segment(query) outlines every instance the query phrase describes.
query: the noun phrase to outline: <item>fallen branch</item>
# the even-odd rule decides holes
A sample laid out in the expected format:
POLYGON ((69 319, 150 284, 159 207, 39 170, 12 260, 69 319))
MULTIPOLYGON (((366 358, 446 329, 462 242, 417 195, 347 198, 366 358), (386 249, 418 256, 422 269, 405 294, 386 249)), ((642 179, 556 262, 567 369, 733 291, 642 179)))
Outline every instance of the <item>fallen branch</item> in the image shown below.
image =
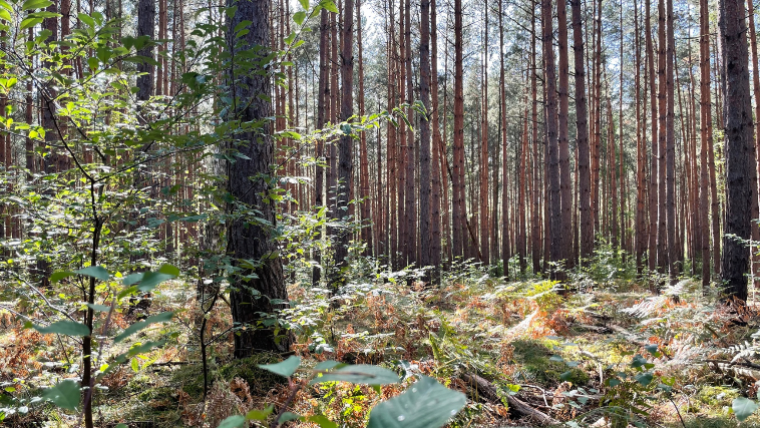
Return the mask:
MULTIPOLYGON (((463 373, 461 377, 474 391, 477 395, 486 399, 490 402, 495 403, 501 402, 496 389, 489 381, 475 374, 463 373)), ((561 422, 542 412, 532 407, 516 397, 512 395, 508 395, 507 400, 510 407, 518 413, 536 420, 543 425, 561 425, 561 422)))
POLYGON ((606 326, 600 326, 584 324, 573 324, 572 327, 601 334, 609 333, 612 332, 612 331, 613 330, 606 326))

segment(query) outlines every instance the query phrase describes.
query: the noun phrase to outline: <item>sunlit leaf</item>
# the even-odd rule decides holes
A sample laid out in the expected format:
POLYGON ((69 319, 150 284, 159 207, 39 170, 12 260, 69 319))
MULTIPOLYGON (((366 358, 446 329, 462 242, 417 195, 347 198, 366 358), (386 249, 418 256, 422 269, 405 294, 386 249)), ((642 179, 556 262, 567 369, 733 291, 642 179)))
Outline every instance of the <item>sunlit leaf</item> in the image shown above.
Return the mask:
POLYGON ((259 368, 266 370, 284 377, 290 377, 298 368, 300 366, 301 358, 297 356, 290 356, 289 358, 279 363, 273 364, 262 365, 258 365, 259 368))
POLYGON ((75 336, 82 337, 90 335, 90 330, 86 325, 76 322, 68 320, 61 320, 44 327, 38 325, 34 325, 33 328, 41 333, 54 334, 62 334, 68 336, 75 336))
POLYGON ((445 425, 451 417, 455 416, 466 404, 466 396, 462 393, 447 388, 430 377, 420 376, 420 380, 412 385, 402 394, 381 403, 371 410, 368 428, 437 428, 445 425))
POLYGON ((42 397, 51 401, 56 405, 67 410, 75 410, 80 403, 81 391, 79 384, 71 380, 64 380, 53 387, 46 390, 42 393, 42 397))

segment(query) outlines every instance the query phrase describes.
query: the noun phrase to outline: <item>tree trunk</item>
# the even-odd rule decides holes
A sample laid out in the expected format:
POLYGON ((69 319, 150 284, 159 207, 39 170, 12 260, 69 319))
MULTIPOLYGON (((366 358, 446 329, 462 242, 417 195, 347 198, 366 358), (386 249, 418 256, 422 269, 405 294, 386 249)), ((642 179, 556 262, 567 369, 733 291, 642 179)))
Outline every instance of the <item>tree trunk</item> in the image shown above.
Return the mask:
POLYGON ((658 182, 659 178, 658 171, 658 105, 656 86, 655 67, 655 60, 652 37, 650 3, 649 1, 645 1, 645 22, 646 56, 648 63, 648 67, 651 110, 651 140, 652 138, 651 151, 650 184, 649 193, 649 221, 648 260, 649 270, 653 273, 657 266, 658 250, 657 252, 658 230, 658 215, 659 199, 658 182))
POLYGON ((559 79, 558 90, 559 100, 558 123, 559 128, 558 139, 558 146, 559 150, 558 157, 560 172, 560 200, 561 208, 560 231, 561 246, 559 260, 563 262, 565 267, 569 269, 574 268, 574 261, 572 257, 572 194, 568 130, 569 90, 569 68, 566 0, 558 0, 557 5, 559 61, 559 79))
MULTIPOLYGON (((234 335, 234 354, 237 359, 247 357, 259 351, 288 352, 290 344, 290 337, 276 334, 274 328, 261 326, 262 313, 271 314, 283 305, 270 303, 275 299, 285 302, 288 298, 277 248, 271 236, 271 230, 276 224, 275 208, 267 200, 271 189, 265 177, 272 173, 271 166, 274 160, 274 145, 271 136, 271 124, 267 123, 257 131, 252 131, 239 137, 249 143, 238 148, 242 156, 229 165, 229 192, 237 201, 257 210, 257 215, 270 224, 252 223, 243 218, 237 218, 229 224, 227 253, 241 270, 238 274, 230 278, 231 289, 230 300, 233 322, 251 326, 234 335), (244 260, 254 260, 260 262, 255 269, 243 268, 240 263, 244 260), (246 281, 247 275, 255 278, 246 281)), ((236 112, 237 119, 244 122, 260 121, 272 116, 272 104, 258 95, 271 93, 271 82, 269 76, 257 74, 255 70, 247 76, 230 76, 233 97, 240 100, 245 107, 236 112)), ((236 3, 238 10, 229 23, 228 41, 236 40, 233 29, 244 20, 251 20, 250 32, 240 39, 236 47, 229 46, 233 55, 256 46, 270 46, 269 12, 270 4, 269 0, 252 0, 245 2, 236 3)))
MULTIPOLYGON (((712 122, 710 84, 710 51, 709 8, 707 0, 700 0, 700 104, 701 145, 700 156, 701 169, 700 184, 700 205, 701 215, 704 220, 704 227, 707 227, 708 211, 709 187, 708 156, 709 148, 713 146, 712 131, 712 122)), ((702 256, 702 282, 703 290, 706 291, 709 286, 711 278, 710 234, 705 232, 702 236, 701 248, 702 256)))
MULTIPOLYGON (((155 0, 139 0, 137 7, 138 18, 137 33, 138 36, 147 36, 151 39, 154 39, 155 29, 155 0)), ((153 92, 154 84, 154 65, 146 62, 139 62, 137 66, 138 73, 143 73, 137 79, 137 85, 138 89, 137 96, 138 100, 145 101, 149 99, 153 92)), ((148 44, 137 53, 139 55, 153 59, 153 46, 148 44)))
POLYGON ((441 179, 446 172, 441 169, 442 157, 446 156, 445 147, 441 148, 441 136, 439 126, 438 79, 437 42, 437 33, 436 4, 435 0, 430 0, 430 35, 432 47, 430 78, 431 82, 432 102, 430 110, 432 114, 432 157, 431 161, 432 171, 431 244, 430 242, 430 257, 429 262, 432 266, 431 279, 433 284, 440 284, 441 246, 441 192, 448 192, 447 187, 441 187, 441 179))
MULTIPOLYGON (((430 88, 431 72, 429 60, 430 54, 429 40, 430 32, 430 0, 421 0, 420 5, 421 16, 420 31, 420 99, 425 109, 425 113, 420 119, 419 125, 420 131, 420 180, 419 184, 420 204, 420 254, 419 265, 425 267, 431 264, 431 196, 431 176, 430 141, 431 137, 430 126, 430 114, 431 110, 430 99, 430 88)), ((428 280, 430 275, 426 275, 428 280)))
POLYGON ((669 274, 672 282, 676 281, 678 274, 678 258, 679 248, 676 236, 676 203, 675 170, 675 115, 674 111, 675 107, 674 77, 675 53, 673 0, 667 0, 667 31, 666 74, 667 106, 666 129, 666 146, 667 202, 667 227, 669 274))
MULTIPOLYGON (((557 97, 555 80, 556 78, 553 47, 552 42, 553 27, 552 22, 552 0, 542 0, 542 17, 544 69, 546 101, 545 106, 545 127, 547 150, 547 173, 549 197, 547 201, 549 208, 551 242, 550 249, 550 261, 555 262, 561 261, 563 244, 563 238, 561 218, 560 180, 557 123, 557 97)), ((552 267, 553 277, 559 277, 558 272, 552 267)))
POLYGON ((463 76, 462 0, 454 0, 455 71, 454 80, 454 138, 453 145, 454 156, 453 179, 454 195, 452 221, 454 232, 453 245, 454 257, 462 257, 464 253, 464 248, 467 237, 466 232, 463 228, 466 214, 464 196, 464 115, 463 76))
POLYGON ((744 32, 746 28, 744 3, 740 0, 719 0, 719 32, 722 43, 723 71, 725 76, 724 109, 726 204, 725 217, 726 221, 721 262, 721 269, 724 298, 733 297, 743 300, 747 299, 747 283, 745 275, 749 266, 749 253, 743 242, 735 238, 746 240, 750 238, 751 212, 751 169, 755 167, 751 162, 751 154, 754 144, 752 136, 753 129, 748 68, 748 49, 744 32))
MULTIPOLYGON (((330 115, 330 93, 329 70, 328 44, 329 30, 329 13, 326 9, 322 9, 320 13, 320 34, 319 57, 319 70, 317 104, 317 121, 316 125, 317 129, 323 128, 327 119, 330 115)), ((325 205, 324 196, 324 167, 322 166, 325 162, 324 141, 320 139, 316 141, 315 189, 315 204, 317 211, 325 205)), ((317 248, 314 255, 316 264, 313 268, 312 275, 312 283, 315 287, 319 284, 321 277, 321 251, 317 248)), ((321 226, 315 237, 315 242, 321 240, 321 226)))
POLYGON ((581 0, 571 0, 571 4, 573 24, 575 79, 575 93, 577 140, 577 161, 579 173, 580 204, 580 229, 581 233, 580 254, 582 262, 592 256, 594 234, 590 194, 591 189, 588 124, 587 102, 585 85, 584 44, 583 38, 581 0))

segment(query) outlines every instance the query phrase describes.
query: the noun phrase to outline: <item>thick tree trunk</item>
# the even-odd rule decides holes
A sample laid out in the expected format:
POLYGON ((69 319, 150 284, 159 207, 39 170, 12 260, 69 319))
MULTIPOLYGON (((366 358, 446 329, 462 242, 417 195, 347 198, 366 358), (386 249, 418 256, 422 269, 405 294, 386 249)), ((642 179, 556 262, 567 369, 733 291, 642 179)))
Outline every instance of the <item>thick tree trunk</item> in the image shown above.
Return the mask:
POLYGON ((749 265, 749 253, 744 243, 737 239, 746 240, 750 238, 751 224, 751 169, 755 167, 751 162, 751 154, 754 144, 752 136, 753 129, 748 68, 748 50, 746 40, 746 27, 744 3, 740 0, 720 0, 719 34, 722 42, 723 72, 725 76, 724 109, 726 204, 725 217, 726 221, 721 262, 722 285, 725 293, 724 298, 733 297, 743 300, 747 299, 747 284, 746 275, 749 265))
MULTIPOLYGON (((272 174, 271 166, 274 160, 274 146, 271 134, 271 124, 267 124, 259 129, 239 137, 249 142, 237 148, 243 156, 229 165, 229 192, 238 202, 257 210, 257 215, 270 224, 266 225, 257 220, 246 218, 237 218, 230 223, 228 231, 227 253, 242 270, 230 279, 231 290, 230 299, 233 322, 251 326, 234 336, 234 354, 236 358, 244 358, 260 351, 287 352, 291 341, 288 336, 276 335, 274 327, 261 326, 262 314, 274 313, 282 304, 271 304, 272 300, 286 301, 288 297, 283 278, 282 266, 276 245, 272 239, 270 229, 276 225, 275 208, 267 201, 270 188, 266 176, 272 174), (242 268, 239 262, 243 260, 254 260, 260 262, 255 269, 242 268), (254 279, 244 280, 248 276, 254 276, 254 279)), ((230 82, 233 97, 240 100, 245 107, 235 113, 239 121, 248 122, 262 120, 272 115, 272 104, 258 95, 271 93, 271 82, 269 76, 256 74, 255 70, 247 76, 230 76, 234 81, 230 82)), ((230 47, 233 55, 256 46, 268 47, 270 43, 269 10, 270 4, 269 0, 253 0, 236 3, 238 10, 229 23, 228 41, 231 45, 236 36, 232 30, 243 20, 252 20, 249 33, 245 35, 235 48, 230 47)))

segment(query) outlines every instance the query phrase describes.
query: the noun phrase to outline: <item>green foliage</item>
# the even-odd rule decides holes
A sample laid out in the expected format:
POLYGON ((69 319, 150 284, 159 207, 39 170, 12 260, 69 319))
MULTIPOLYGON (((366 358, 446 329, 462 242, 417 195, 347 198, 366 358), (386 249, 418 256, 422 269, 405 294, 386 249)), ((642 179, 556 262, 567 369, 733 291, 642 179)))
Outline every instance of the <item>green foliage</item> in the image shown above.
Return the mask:
POLYGON ((569 381, 576 385, 585 385, 589 379, 589 375, 582 370, 577 368, 568 368, 563 359, 552 358, 553 354, 552 350, 538 341, 520 339, 522 340, 516 340, 511 343, 514 349, 514 357, 516 361, 523 365, 528 373, 535 379, 543 384, 550 383, 557 383, 563 381, 569 381))
POLYGON ((457 414, 466 404, 465 396, 459 392, 455 392, 443 386, 433 379, 425 376, 420 376, 418 381, 403 393, 376 406, 370 414, 369 428, 415 428, 438 427, 445 425, 449 419, 457 414))

